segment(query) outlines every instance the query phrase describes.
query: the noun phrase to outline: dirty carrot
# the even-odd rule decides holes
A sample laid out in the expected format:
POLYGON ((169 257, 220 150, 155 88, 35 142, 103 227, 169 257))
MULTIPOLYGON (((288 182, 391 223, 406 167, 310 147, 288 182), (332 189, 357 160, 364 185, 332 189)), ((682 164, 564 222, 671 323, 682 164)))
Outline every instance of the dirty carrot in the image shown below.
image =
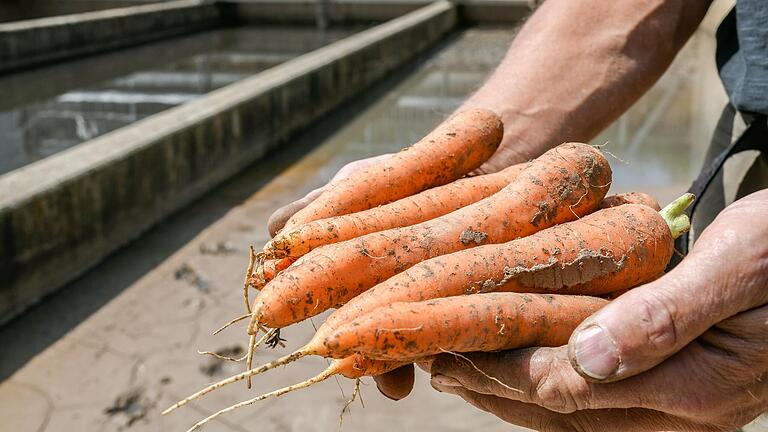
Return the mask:
POLYGON ((274 259, 268 259, 264 260, 262 256, 256 267, 250 274, 247 280, 247 285, 259 290, 276 276, 281 271, 287 268, 296 261, 296 258, 290 257, 274 259))
MULTIPOLYGON (((475 202, 496 192, 512 180, 525 165, 519 164, 497 173, 457 180, 451 184, 428 190, 414 196, 402 199, 390 204, 365 211, 343 216, 315 221, 297 228, 288 233, 278 234, 262 251, 264 257, 287 256, 292 258, 265 259, 248 280, 248 286, 260 289, 280 272, 289 266, 300 256, 321 244, 336 243, 369 233, 397 227, 410 225, 434 218, 475 202), (452 197, 463 188, 469 186, 469 192, 456 198, 464 203, 454 202, 457 208, 447 208, 445 201, 435 204, 439 197, 438 190, 455 187, 456 191, 450 191, 452 197), (409 207, 414 208, 419 212, 425 207, 439 205, 440 214, 434 211, 428 213, 429 217, 425 217, 426 212, 421 212, 423 220, 413 218, 413 212, 406 211, 409 207), (398 214, 399 218, 392 219, 392 227, 382 223, 390 214, 398 214), (466 200, 470 193, 474 193, 475 197, 466 200), (479 193, 472 192, 479 188, 484 189, 479 193), (296 240, 306 237, 306 241, 296 240), (492 180, 488 180, 492 176, 496 177, 492 180)), ((647 194, 639 192, 629 192, 605 197, 598 208, 602 209, 630 203, 643 204, 660 211, 660 207, 654 198, 647 194)))
POLYGON ((375 309, 330 329, 318 329, 310 342, 295 352, 210 386, 179 402, 178 406, 224 385, 251 377, 310 355, 341 359, 354 354, 361 354, 368 359, 406 363, 427 356, 444 352, 494 351, 535 346, 559 346, 567 343, 571 333, 579 323, 609 302, 604 299, 588 296, 502 292, 465 296, 457 296, 410 303, 395 303, 375 309))
POLYGON ((492 195, 508 185, 524 168, 525 164, 517 164, 495 173, 461 179, 445 185, 433 188, 388 204, 355 213, 313 221, 289 230, 284 230, 277 234, 263 249, 266 258, 299 257, 318 247, 351 239, 367 234, 416 224, 447 214, 492 195))
POLYGON ((664 270, 673 254, 674 239, 690 228, 684 212, 693 197, 687 195, 669 205, 672 209, 662 214, 643 204, 627 204, 597 211, 578 220, 549 228, 532 235, 502 244, 486 245, 433 258, 420 263, 360 294, 330 315, 319 329, 333 328, 361 314, 394 302, 412 302, 459 295, 498 291, 573 294, 601 296, 618 290, 630 288, 657 278, 664 270), (684 218, 681 224, 676 221, 678 217, 684 218))
POLYGON ((372 311, 337 327, 335 331, 328 334, 319 333, 300 351, 327 357, 342 358, 355 353, 374 359, 403 361, 445 352, 486 352, 535 346, 559 346, 567 343, 571 333, 579 323, 606 304, 607 300, 586 296, 508 293, 489 293, 481 295, 450 297, 410 303, 395 303, 372 311))
POLYGON ((611 171, 607 161, 599 151, 586 144, 568 143, 554 148, 528 164, 512 182, 499 192, 485 199, 443 216, 416 225, 374 233, 343 242, 324 246, 308 253, 278 275, 263 288, 252 307, 253 313, 248 330, 252 335, 260 324, 268 327, 279 328, 301 321, 347 301, 373 286, 426 259, 485 244, 506 242, 518 237, 524 237, 551 226, 577 219, 595 210, 605 195, 611 180, 611 171))
POLYGON ((650 195, 640 192, 628 192, 630 193, 625 193, 608 196, 602 201, 599 207, 601 209, 612 207, 614 207, 625 204, 642 204, 652 208, 658 211, 662 209, 661 208, 656 200, 650 195))
POLYGON ((330 184, 320 196, 289 219, 284 229, 288 230, 311 221, 365 210, 403 198, 433 187, 449 183, 463 176, 478 167, 494 153, 503 136, 503 125, 498 115, 486 109, 471 109, 453 115, 414 145, 364 170, 356 172, 337 182, 330 184))

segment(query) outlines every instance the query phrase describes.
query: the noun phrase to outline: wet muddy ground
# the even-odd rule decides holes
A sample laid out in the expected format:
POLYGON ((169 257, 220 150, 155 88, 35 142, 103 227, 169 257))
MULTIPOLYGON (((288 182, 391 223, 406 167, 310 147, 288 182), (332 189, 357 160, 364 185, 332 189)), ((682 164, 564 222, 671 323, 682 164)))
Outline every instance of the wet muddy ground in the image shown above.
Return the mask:
MULTIPOLYGON (((395 150, 420 138, 476 87, 505 51, 514 33, 509 29, 471 29, 454 35, 428 58, 321 123, 286 148, 201 199, 113 256, 76 282, 0 330, 0 431, 182 431, 207 414, 261 392, 304 380, 326 367, 322 359, 309 358, 257 378, 251 392, 240 383, 211 394, 168 416, 159 417, 160 410, 206 384, 242 370, 242 364, 225 363, 197 355, 196 350, 210 350, 237 356, 245 349, 244 325, 238 325, 214 337, 210 331, 242 312, 241 288, 249 244, 262 245, 268 238, 265 223, 272 210, 321 184, 348 161, 395 150)), ((684 191, 700 162, 705 140, 693 139, 696 133, 706 138, 708 131, 690 132, 691 128, 710 128, 713 120, 690 106, 702 103, 699 85, 686 85, 690 65, 697 65, 707 48, 693 43, 669 73, 637 108, 596 141, 609 141, 608 150, 629 164, 614 163, 617 190, 639 189, 655 194, 664 202, 684 191), (643 129, 659 98, 668 102, 652 124, 643 129)), ((432 391, 425 374, 419 373, 413 395, 397 404, 379 395, 370 379, 361 387, 365 408, 356 402, 344 419, 345 431, 519 431, 451 396, 432 391)), ((349 379, 329 380, 317 386, 242 409, 212 422, 205 431, 326 431, 338 429, 340 411, 354 384, 349 379)), ((255 363, 266 362, 306 342, 322 317, 284 330, 288 348, 257 351, 255 363)))

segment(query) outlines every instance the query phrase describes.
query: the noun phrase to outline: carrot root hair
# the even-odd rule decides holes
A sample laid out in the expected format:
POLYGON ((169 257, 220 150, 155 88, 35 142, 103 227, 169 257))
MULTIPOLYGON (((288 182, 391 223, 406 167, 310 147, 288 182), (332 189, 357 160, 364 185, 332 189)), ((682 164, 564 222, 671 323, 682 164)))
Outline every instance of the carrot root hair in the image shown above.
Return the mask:
POLYGON ((442 349, 440 348, 443 353, 450 354, 467 362, 476 371, 488 379, 511 391, 519 393, 524 393, 522 390, 512 387, 504 383, 497 378, 488 374, 484 371, 479 368, 472 360, 465 356, 459 353, 442 349))
POLYGON ((256 253, 254 248, 251 244, 249 247, 249 263, 247 269, 243 287, 243 296, 246 309, 247 313, 251 313, 251 310, 249 298, 249 292, 250 280, 253 274, 254 267, 260 255, 256 253))
MULTIPOLYGON (((220 381, 202 389, 195 393, 179 401, 160 414, 165 415, 182 406, 210 392, 227 385, 254 376, 283 365, 287 364, 313 353, 308 350, 300 350, 290 354, 258 367, 230 377, 220 381)), ((261 339, 265 339, 266 336, 261 339)))
POLYGON ((207 355, 212 356, 220 360, 236 362, 238 362, 242 361, 246 359, 247 354, 242 356, 242 357, 236 359, 231 357, 221 355, 215 352, 207 351, 198 351, 198 354, 203 355, 207 355))
MULTIPOLYGON (((249 344, 248 349, 245 356, 246 360, 246 372, 252 369, 253 356, 255 349, 265 343, 271 344, 276 334, 279 336, 279 329, 271 329, 264 332, 266 333, 258 340, 256 340, 256 334, 250 335, 249 340, 249 344)), ((249 376, 246 381, 246 385, 249 390, 251 387, 251 377, 249 376)))
POLYGON ((226 413, 245 406, 250 405, 265 399, 281 396, 292 391, 302 389, 323 381, 337 374, 339 372, 333 363, 332 365, 319 374, 305 381, 289 386, 273 391, 233 405, 223 409, 200 421, 187 430, 187 432, 194 431, 210 421, 226 413))
POLYGON ((225 329, 234 324, 238 322, 246 319, 250 317, 252 313, 249 313, 242 315, 231 320, 213 332, 212 335, 216 335, 225 329))
POLYGON ((359 395, 360 399, 360 402, 363 408, 365 408, 360 389, 361 378, 355 378, 355 386, 352 394, 350 398, 345 403, 339 415, 339 424, 338 431, 342 432, 344 414, 349 411, 349 408, 359 395))

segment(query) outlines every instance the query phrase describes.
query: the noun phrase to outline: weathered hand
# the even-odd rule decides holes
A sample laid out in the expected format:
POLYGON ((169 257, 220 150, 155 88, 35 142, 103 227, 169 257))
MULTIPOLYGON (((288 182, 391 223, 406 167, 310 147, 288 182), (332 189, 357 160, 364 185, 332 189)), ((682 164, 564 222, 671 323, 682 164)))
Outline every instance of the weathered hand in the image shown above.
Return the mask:
POLYGON ((700 237, 690 255, 674 270, 658 280, 628 292, 585 321, 574 333, 568 346, 556 348, 537 348, 501 353, 479 353, 467 356, 472 362, 449 355, 441 355, 432 364, 433 386, 442 391, 458 395, 479 408, 490 412, 509 422, 540 430, 621 431, 676 430, 705 431, 732 430, 747 423, 768 409, 768 242, 768 189, 751 195, 729 206, 700 237))

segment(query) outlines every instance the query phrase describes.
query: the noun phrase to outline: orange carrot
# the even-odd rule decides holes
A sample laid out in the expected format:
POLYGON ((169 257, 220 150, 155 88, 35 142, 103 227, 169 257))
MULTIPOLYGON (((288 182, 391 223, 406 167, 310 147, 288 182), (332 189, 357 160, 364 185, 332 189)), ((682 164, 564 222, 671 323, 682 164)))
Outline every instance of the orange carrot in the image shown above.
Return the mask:
POLYGON ((603 209, 575 221, 555 226, 532 235, 502 244, 486 245, 433 258, 420 263, 358 295, 328 317, 321 327, 333 328, 371 310, 396 302, 413 302, 445 297, 495 291, 514 292, 576 294, 598 296, 633 287, 654 279, 663 271, 672 256, 675 237, 680 235, 687 226, 672 232, 672 221, 683 212, 684 207, 677 205, 677 212, 667 212, 664 216, 643 204, 626 204, 616 207, 603 209))
POLYGON ((370 311, 333 328, 320 328, 306 345, 295 352, 206 388, 180 403, 185 403, 222 385, 251 377, 310 355, 341 359, 358 353, 369 359, 403 363, 443 352, 495 351, 534 346, 559 346, 567 343, 570 334, 580 322, 609 302, 603 299, 589 296, 501 292, 466 296, 457 296, 410 303, 394 303, 370 311))
POLYGON ((263 262, 258 263, 255 270, 251 272, 248 278, 248 285, 256 289, 260 289, 270 281, 281 271, 287 268, 296 261, 296 258, 290 257, 264 260, 263 262))
POLYGON ((448 214, 417 225, 374 233, 343 242, 321 247, 303 256, 264 287, 254 302, 252 318, 248 330, 253 335, 261 324, 277 329, 313 316, 339 304, 343 304, 369 288, 426 259, 484 244, 505 242, 587 215, 597 208, 610 184, 611 171, 607 161, 597 150, 585 144, 569 143, 554 148, 527 165, 518 177, 497 194, 448 214))
POLYGON ((330 335, 319 332, 299 352, 337 358, 342 358, 357 353, 375 359, 403 361, 446 352, 486 352, 535 346, 559 346, 567 343, 571 333, 579 323, 606 304, 606 300, 588 296, 506 293, 489 293, 480 295, 450 297, 410 303, 395 303, 372 311, 337 327, 330 335))
POLYGON ((284 230, 277 234, 263 249, 266 258, 299 257, 318 247, 347 240, 371 233, 399 227, 409 226, 447 214, 492 195, 506 186, 518 176, 526 164, 517 164, 496 173, 460 179, 448 184, 430 189, 388 204, 355 213, 322 219, 310 222, 290 230, 284 230))
MULTIPOLYGON (((377 221, 389 214, 400 214, 401 225, 385 226, 379 222, 372 222, 365 227, 376 227, 382 229, 369 229, 365 231, 375 232, 399 226, 405 226, 421 222, 423 220, 411 219, 411 213, 404 211, 409 207, 421 208, 435 202, 439 194, 431 194, 443 188, 449 188, 462 182, 465 187, 472 181, 471 188, 478 188, 481 181, 492 183, 500 189, 511 181, 524 166, 517 164, 498 173, 462 179, 448 185, 428 190, 421 193, 387 205, 349 215, 315 221, 293 230, 292 233, 305 232, 304 227, 311 227, 308 231, 315 232, 314 241, 322 237, 324 233, 335 233, 326 237, 327 244, 334 243, 368 233, 360 230, 363 220, 377 221), (497 179, 488 182, 487 178, 502 175, 506 178, 502 186, 497 179), (339 236, 337 231, 341 231, 340 226, 345 226, 344 231, 353 237, 339 236), (402 211, 393 207, 402 204, 402 211), (370 216, 362 217, 367 212, 370 216)), ((249 279, 249 285, 259 290, 280 272, 292 264, 297 258, 266 259, 249 279)), ((639 192, 629 192, 605 197, 598 208, 602 209, 632 203, 646 205, 660 211, 660 207, 652 196, 639 192)), ((276 236, 273 245, 265 246, 265 252, 273 248, 278 250, 271 253, 267 252, 265 256, 300 255, 306 253, 304 243, 300 241, 296 248, 291 243, 277 239, 292 237, 290 233, 276 236)), ((492 192, 459 206, 459 208, 477 201, 496 192, 486 184, 484 189, 492 192)), ((429 219, 441 215, 433 213, 429 219)), ((447 213, 456 209, 445 209, 447 213)), ((313 240, 311 234, 308 239, 313 240)))
POLYGON ((503 125, 499 116, 489 110, 473 109, 455 114, 414 145, 367 169, 356 172, 346 178, 332 184, 316 199, 289 219, 284 229, 289 230, 311 221, 365 210, 403 198, 433 187, 449 183, 463 176, 478 167, 494 153, 503 136, 503 125))
POLYGON ((649 195, 641 192, 629 192, 606 197, 601 203, 599 207, 601 209, 612 207, 614 207, 625 204, 643 204, 660 212, 661 208, 656 200, 649 195))
MULTIPOLYGON (((275 391, 232 406, 216 413, 212 418, 237 408, 314 384, 336 374, 352 377, 382 374, 422 357, 445 352, 493 351, 534 346, 559 346, 565 344, 577 325, 606 304, 606 300, 587 296, 505 293, 490 293, 472 296, 452 297, 412 303, 395 303, 361 316, 341 326, 333 333, 318 332, 309 343, 296 352, 211 385, 178 402, 164 411, 165 414, 220 387, 245 379, 309 355, 318 355, 338 359, 326 371, 304 382, 275 391)), ((209 418, 193 426, 192 430, 207 422, 209 418)))

